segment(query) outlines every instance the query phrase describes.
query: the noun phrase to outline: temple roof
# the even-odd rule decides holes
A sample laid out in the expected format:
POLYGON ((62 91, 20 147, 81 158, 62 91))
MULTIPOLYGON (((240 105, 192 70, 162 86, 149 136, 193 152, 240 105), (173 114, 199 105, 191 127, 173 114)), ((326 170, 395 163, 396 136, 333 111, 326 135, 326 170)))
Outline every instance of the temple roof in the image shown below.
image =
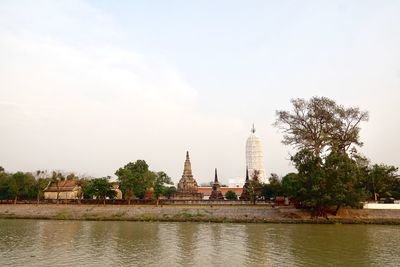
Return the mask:
POLYGON ((78 181, 76 180, 63 180, 65 181, 60 181, 59 180, 58 185, 54 184, 54 183, 49 186, 45 191, 46 192, 64 192, 73 191, 78 186, 78 181))

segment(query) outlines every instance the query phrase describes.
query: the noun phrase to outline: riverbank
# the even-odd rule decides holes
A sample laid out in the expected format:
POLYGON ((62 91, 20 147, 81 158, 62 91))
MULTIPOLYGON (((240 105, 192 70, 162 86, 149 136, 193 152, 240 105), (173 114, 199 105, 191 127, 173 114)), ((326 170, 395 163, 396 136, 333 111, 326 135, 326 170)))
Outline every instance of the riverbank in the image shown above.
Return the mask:
POLYGON ((277 207, 275 208, 263 206, 242 205, 232 206, 207 206, 185 205, 167 205, 163 206, 141 205, 130 206, 124 205, 57 205, 53 204, 41 205, 18 204, 16 205, 0 205, 0 218, 11 219, 41 219, 64 220, 93 220, 116 221, 185 221, 208 222, 246 222, 269 223, 332 223, 355 224, 393 224, 400 225, 400 210, 389 210, 341 209, 337 216, 329 216, 329 220, 322 218, 315 219, 311 217, 307 211, 295 209, 294 207, 277 207))

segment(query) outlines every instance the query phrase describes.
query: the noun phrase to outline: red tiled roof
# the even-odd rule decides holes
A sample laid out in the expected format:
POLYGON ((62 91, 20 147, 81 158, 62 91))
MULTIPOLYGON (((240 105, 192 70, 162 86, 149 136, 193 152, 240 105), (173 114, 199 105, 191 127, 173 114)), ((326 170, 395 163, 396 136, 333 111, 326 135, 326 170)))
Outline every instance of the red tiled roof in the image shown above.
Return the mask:
POLYGON ((63 181, 59 181, 57 186, 54 184, 53 184, 44 191, 48 192, 60 192, 73 191, 73 190, 78 184, 79 183, 75 180, 65 180, 63 181))

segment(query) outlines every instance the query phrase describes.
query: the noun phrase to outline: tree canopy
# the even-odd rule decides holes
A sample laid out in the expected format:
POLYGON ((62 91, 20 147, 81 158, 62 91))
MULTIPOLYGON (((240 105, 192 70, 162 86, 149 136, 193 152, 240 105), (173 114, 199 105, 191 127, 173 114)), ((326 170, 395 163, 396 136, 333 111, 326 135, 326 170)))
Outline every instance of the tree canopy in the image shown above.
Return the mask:
POLYGON ((362 157, 358 155, 355 148, 363 144, 360 139, 360 123, 368 120, 368 112, 362 111, 357 107, 345 107, 337 104, 334 100, 324 97, 313 97, 309 100, 299 99, 292 99, 292 111, 276 111, 277 118, 274 125, 283 131, 283 144, 291 145, 298 151, 291 159, 299 173, 289 174, 282 179, 282 187, 284 192, 293 197, 304 206, 310 207, 317 216, 326 214, 325 210, 331 207, 336 207, 336 213, 341 206, 358 207, 365 196, 365 187, 363 187, 363 178, 365 166, 362 165, 362 157))
POLYGON ((107 198, 112 199, 116 196, 116 193, 114 189, 113 191, 112 184, 109 182, 110 178, 109 176, 107 177, 98 178, 92 179, 87 181, 87 183, 84 188, 84 196, 87 198, 91 198, 95 197, 96 199, 101 200, 102 200, 104 205, 107 198))
POLYGON ((165 185, 173 183, 166 173, 162 172, 157 172, 150 171, 147 163, 143 160, 138 160, 133 163, 131 162, 127 164, 122 168, 118 169, 115 174, 117 175, 120 187, 124 195, 128 202, 135 197, 142 199, 144 196, 147 190, 153 187, 155 196, 158 199, 160 195, 164 194, 168 191, 165 186, 165 185))
POLYGON ((304 206, 311 208, 314 216, 326 215, 327 208, 336 207, 335 214, 341 206, 360 207, 360 202, 364 196, 364 189, 361 182, 361 174, 355 161, 349 157, 346 153, 333 151, 323 159, 304 149, 296 154, 292 159, 298 171, 296 176, 287 177, 284 182, 285 186, 291 190, 292 196, 304 206))
POLYGON ((318 156, 322 153, 332 150, 348 151, 353 146, 362 146, 359 136, 360 128, 359 126, 361 122, 368 121, 369 117, 368 112, 362 111, 356 107, 345 107, 337 104, 335 101, 325 97, 312 97, 310 100, 298 99, 291 100, 292 106, 292 111, 284 111, 280 110, 276 112, 277 119, 274 125, 283 131, 283 143, 287 145, 291 145, 299 150, 306 149, 312 151, 318 156))
POLYGON ((234 191, 230 190, 225 193, 225 198, 228 200, 237 200, 237 198, 238 198, 236 193, 234 191))
POLYGON ((267 184, 263 184, 262 187, 261 192, 261 196, 263 196, 265 200, 277 197, 283 195, 283 190, 281 182, 277 174, 274 173, 273 172, 269 178, 269 183, 267 184))
POLYGON ((154 177, 152 186, 154 190, 154 197, 155 195, 157 202, 157 206, 158 204, 158 202, 161 195, 165 195, 170 193, 170 187, 167 185, 173 185, 173 183, 170 177, 164 172, 157 172, 154 177))

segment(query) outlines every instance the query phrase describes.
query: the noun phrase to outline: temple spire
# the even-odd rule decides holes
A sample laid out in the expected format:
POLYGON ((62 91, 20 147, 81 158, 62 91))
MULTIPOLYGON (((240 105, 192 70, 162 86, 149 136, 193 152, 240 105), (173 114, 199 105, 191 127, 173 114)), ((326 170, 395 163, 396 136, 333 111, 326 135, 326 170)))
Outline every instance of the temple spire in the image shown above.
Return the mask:
POLYGON ((248 166, 246 166, 246 182, 249 181, 249 177, 248 166))
POLYGON ((193 177, 191 163, 189 157, 189 152, 187 151, 186 155, 186 159, 184 164, 184 168, 182 176, 178 184, 177 192, 181 192, 188 193, 197 192, 198 188, 197 182, 196 181, 193 177))
POLYGON ((256 130, 255 129, 254 122, 252 126, 251 132, 254 134, 256 130))
POLYGON ((211 200, 223 200, 224 198, 224 197, 220 189, 220 185, 218 181, 217 167, 216 169, 215 167, 215 173, 214 182, 212 186, 212 190, 211 194, 209 198, 211 200))

